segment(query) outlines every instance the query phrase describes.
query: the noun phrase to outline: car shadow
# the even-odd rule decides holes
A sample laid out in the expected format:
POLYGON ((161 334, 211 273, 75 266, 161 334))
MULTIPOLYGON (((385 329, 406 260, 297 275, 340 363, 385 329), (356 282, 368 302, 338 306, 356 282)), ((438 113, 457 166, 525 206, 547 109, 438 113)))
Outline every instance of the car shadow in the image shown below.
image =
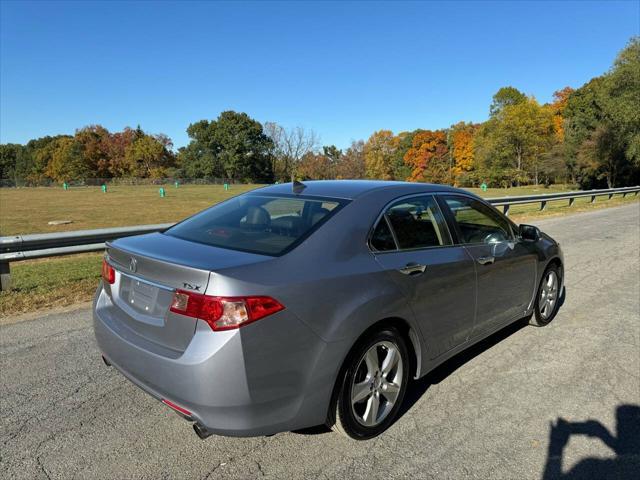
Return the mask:
MULTIPOLYGON (((420 379, 411 381, 408 386, 403 403, 399 411, 396 421, 409 411, 428 389, 432 385, 440 383, 459 368, 474 358, 510 336, 520 330, 528 324, 528 317, 513 323, 451 358, 420 379)), ((307 435, 315 435, 327 433, 332 431, 324 425, 316 426, 292 431, 292 433, 307 435)))
POLYGON ((637 478, 640 471, 640 405, 622 404, 616 408, 616 431, 612 433, 600 422, 592 419, 582 422, 568 421, 559 417, 556 422, 550 425, 549 442, 546 465, 541 480, 606 479, 625 479, 637 478), (614 458, 587 457, 580 460, 567 471, 563 471, 563 457, 571 436, 582 435, 600 440, 616 454, 614 458))
POLYGON ((476 357, 522 329, 528 325, 528 318, 524 318, 513 323, 457 354, 440 365, 423 377, 413 381, 408 385, 403 404, 399 411, 398 419, 408 412, 419 399, 424 395, 431 385, 437 385, 451 375, 457 370, 476 357))

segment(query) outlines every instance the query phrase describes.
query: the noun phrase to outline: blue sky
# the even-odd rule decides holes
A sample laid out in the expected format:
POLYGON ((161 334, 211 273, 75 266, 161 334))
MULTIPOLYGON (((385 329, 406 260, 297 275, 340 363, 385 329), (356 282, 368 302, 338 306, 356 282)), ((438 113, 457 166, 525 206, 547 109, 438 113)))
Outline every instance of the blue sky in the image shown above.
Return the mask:
POLYGON ((190 122, 213 118, 226 109, 246 112, 258 121, 275 121, 287 127, 299 125, 316 131, 324 143, 347 147, 352 139, 366 139, 374 130, 385 128, 395 131, 444 128, 460 120, 481 121, 487 118, 491 97, 501 86, 512 85, 546 103, 554 91, 568 85, 575 87, 606 71, 631 36, 640 34, 640 2, 408 2, 373 3, 357 2, 247 2, 225 3, 201 2, 15 2, 2 0, 0 14, 0 142, 22 142, 48 134, 71 133, 78 127, 98 123, 113 131, 140 124, 147 132, 169 134, 177 147, 189 142, 185 130, 190 122))

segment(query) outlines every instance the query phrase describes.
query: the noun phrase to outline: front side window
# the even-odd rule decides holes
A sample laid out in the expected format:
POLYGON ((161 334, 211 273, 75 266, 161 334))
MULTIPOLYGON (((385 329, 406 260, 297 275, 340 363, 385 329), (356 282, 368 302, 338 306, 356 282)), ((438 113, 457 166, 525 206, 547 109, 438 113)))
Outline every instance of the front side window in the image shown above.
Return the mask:
POLYGON ((316 199, 307 197, 268 196, 249 194, 239 196, 212 207, 168 229, 165 233, 178 238, 219 247, 275 256, 280 255, 293 248, 339 210, 347 201, 336 199, 316 199))
POLYGON ((441 212, 432 196, 426 196, 414 197, 398 201, 389 208, 385 214, 394 233, 400 249, 414 249, 434 247, 450 244, 450 241, 441 212))
POLYGON ((469 197, 457 196, 443 196, 444 200, 451 211, 458 228, 461 243, 469 244, 480 243, 494 243, 511 240, 512 238, 511 230, 508 221, 478 200, 469 197))

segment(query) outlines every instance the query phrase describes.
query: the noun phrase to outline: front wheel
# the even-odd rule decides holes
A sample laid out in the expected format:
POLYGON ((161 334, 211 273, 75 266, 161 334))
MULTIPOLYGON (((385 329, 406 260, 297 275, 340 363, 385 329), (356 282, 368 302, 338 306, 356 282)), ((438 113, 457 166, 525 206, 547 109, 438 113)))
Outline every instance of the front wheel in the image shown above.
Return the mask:
POLYGON ((537 326, 544 326, 550 323, 557 313, 560 301, 560 295, 561 277, 560 268, 555 264, 548 267, 543 275, 537 294, 534 310, 534 315, 531 317, 530 324, 537 326))
POLYGON ((384 328, 365 337, 358 342, 349 356, 338 385, 338 392, 331 409, 331 427, 336 431, 352 438, 362 440, 374 437, 383 432, 395 419, 402 403, 408 382, 409 362, 407 347, 403 338, 395 328, 384 328))

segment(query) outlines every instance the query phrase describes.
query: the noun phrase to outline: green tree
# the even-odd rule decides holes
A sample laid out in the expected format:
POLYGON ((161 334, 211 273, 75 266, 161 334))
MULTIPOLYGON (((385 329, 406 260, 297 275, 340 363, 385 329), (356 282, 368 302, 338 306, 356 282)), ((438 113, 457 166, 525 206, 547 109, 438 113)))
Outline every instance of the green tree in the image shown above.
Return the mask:
POLYGON ((532 98, 522 102, 504 106, 495 115, 482 125, 474 141, 476 148, 475 154, 483 168, 485 175, 494 181, 503 184, 506 180, 505 175, 512 178, 510 184, 518 185, 532 180, 538 185, 540 177, 540 162, 552 146, 554 131, 552 114, 550 110, 542 107, 532 98))
POLYGON ((499 89, 497 93, 493 96, 493 100, 490 109, 490 116, 495 116, 506 107, 523 103, 527 100, 527 96, 514 87, 508 86, 499 89))
POLYGON ((0 147, 0 179, 6 179, 15 180, 16 176, 16 167, 17 161, 24 148, 22 145, 16 144, 2 144, 0 147))
POLYGON ((414 136, 423 130, 416 130, 411 132, 401 132, 396 136, 395 143, 395 149, 391 157, 391 166, 392 178, 395 180, 406 180, 410 177, 412 170, 410 166, 405 163, 404 159, 407 152, 412 148, 414 136))
POLYGON ((565 152, 570 171, 583 188, 608 187, 634 184, 640 181, 640 103, 640 40, 635 36, 620 53, 608 73, 592 80, 578 89, 569 96, 565 110, 565 152))
POLYGON ((342 150, 338 149, 335 145, 331 145, 327 146, 322 146, 323 154, 327 157, 328 157, 331 162, 335 164, 335 163, 339 162, 342 156, 342 150))
POLYGON ((183 171, 193 173, 218 173, 227 178, 245 181, 260 182, 271 182, 273 178, 271 155, 273 142, 264 132, 261 124, 244 113, 239 113, 232 111, 225 111, 215 120, 211 121, 203 120, 190 125, 186 131, 191 139, 190 145, 180 151, 180 161, 183 171))
POLYGON ((629 43, 626 48, 622 50, 616 59, 612 69, 606 77, 605 84, 605 97, 604 110, 606 123, 611 130, 612 141, 616 144, 612 147, 622 149, 626 158, 633 166, 640 167, 640 37, 634 37, 629 43))

